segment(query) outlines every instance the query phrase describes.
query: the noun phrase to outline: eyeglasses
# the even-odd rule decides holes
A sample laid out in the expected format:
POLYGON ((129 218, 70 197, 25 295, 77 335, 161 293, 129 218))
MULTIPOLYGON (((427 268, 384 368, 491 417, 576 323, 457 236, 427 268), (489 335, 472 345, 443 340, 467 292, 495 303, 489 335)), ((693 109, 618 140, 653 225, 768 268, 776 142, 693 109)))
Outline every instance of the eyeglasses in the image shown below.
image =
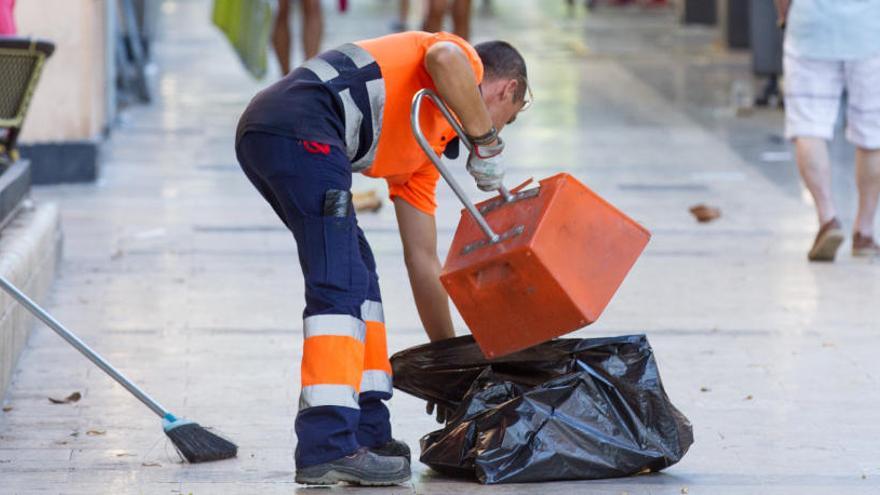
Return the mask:
POLYGON ((525 84, 526 90, 523 99, 523 105, 520 110, 520 112, 524 111, 531 107, 534 101, 533 94, 527 79, 524 78, 520 80, 525 84))

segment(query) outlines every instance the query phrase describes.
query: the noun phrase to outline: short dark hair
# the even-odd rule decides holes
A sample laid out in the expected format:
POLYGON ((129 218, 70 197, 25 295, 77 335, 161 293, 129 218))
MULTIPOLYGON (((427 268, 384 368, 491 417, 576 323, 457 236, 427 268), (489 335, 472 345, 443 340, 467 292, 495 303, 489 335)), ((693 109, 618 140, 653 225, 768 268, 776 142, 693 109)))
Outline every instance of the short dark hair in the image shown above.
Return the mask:
POLYGON ((484 79, 490 80, 502 78, 509 79, 516 79, 519 83, 515 97, 519 99, 524 98, 528 79, 525 61, 520 53, 509 43, 499 40, 478 43, 474 47, 482 62, 484 69, 484 79))

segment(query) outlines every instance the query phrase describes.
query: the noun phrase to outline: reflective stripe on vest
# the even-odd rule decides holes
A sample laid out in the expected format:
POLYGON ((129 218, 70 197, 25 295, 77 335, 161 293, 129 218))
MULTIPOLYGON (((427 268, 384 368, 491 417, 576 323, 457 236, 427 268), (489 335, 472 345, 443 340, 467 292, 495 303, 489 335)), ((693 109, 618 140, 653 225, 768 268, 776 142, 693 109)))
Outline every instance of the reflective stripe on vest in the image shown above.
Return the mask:
POLYGON ((355 44, 348 43, 310 59, 301 66, 314 74, 340 97, 343 106, 345 130, 345 141, 347 156, 352 163, 352 172, 359 172, 369 168, 374 160, 380 134, 385 100, 385 85, 378 65, 370 53, 355 44))

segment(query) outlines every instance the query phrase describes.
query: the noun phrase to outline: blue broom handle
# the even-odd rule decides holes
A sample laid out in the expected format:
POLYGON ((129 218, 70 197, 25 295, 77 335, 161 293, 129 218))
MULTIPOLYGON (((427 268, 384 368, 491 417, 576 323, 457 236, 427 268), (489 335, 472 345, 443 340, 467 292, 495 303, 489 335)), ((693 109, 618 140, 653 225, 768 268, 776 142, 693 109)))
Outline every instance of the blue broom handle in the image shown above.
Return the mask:
POLYGON ((96 352, 65 327, 4 277, 0 275, 0 286, 30 312, 44 323, 122 386, 158 415, 163 418, 170 414, 167 410, 121 373, 112 366, 96 352))

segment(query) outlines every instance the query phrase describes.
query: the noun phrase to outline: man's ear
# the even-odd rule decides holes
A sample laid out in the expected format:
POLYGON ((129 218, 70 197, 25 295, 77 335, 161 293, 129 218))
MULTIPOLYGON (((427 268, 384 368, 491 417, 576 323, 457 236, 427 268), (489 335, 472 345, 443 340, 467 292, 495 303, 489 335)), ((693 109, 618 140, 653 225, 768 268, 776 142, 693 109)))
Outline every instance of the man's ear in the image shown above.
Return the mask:
POLYGON ((503 91, 504 100, 508 100, 514 103, 514 98, 516 94, 519 85, 519 81, 515 79, 510 79, 505 83, 503 91))

